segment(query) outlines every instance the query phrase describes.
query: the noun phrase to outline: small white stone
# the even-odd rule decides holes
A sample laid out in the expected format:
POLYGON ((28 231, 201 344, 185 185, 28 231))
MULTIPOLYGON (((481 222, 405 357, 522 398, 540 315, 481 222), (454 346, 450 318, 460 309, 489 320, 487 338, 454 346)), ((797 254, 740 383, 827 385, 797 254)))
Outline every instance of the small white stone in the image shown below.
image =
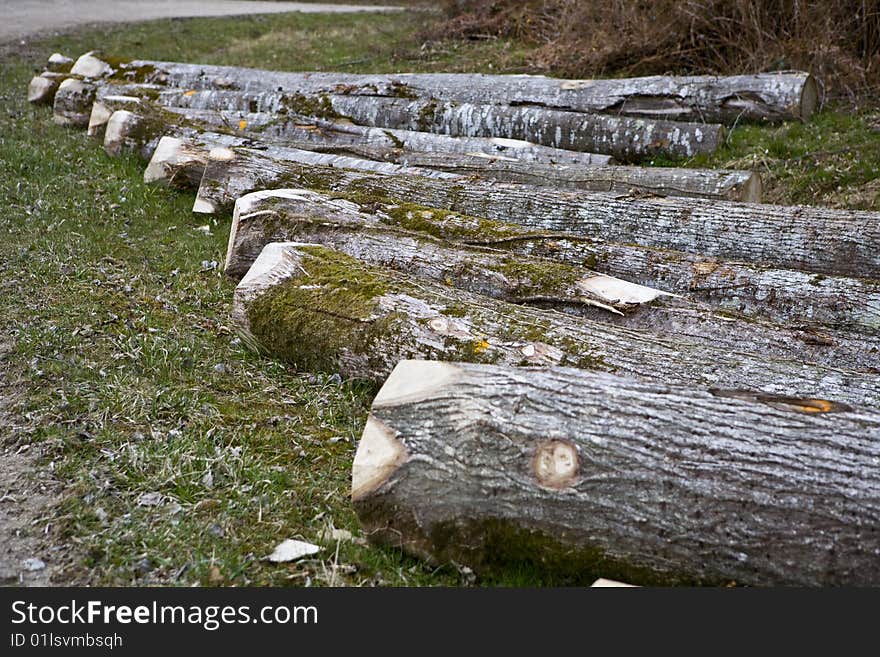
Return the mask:
POLYGON ((293 561, 303 557, 318 553, 321 549, 320 547, 306 542, 292 539, 286 539, 276 546, 273 552, 266 558, 270 561, 278 563, 293 561))

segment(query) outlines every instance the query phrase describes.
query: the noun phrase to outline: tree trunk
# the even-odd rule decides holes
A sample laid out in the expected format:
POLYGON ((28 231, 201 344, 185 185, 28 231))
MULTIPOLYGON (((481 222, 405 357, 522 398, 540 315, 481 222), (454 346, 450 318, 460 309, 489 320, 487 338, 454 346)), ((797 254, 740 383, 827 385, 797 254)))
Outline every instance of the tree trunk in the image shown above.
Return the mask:
POLYGON ((814 272, 818 274, 870 277, 880 277, 880 213, 870 212, 738 203, 679 198, 656 198, 569 191, 500 183, 451 181, 402 176, 382 176, 315 166, 305 170, 295 165, 287 166, 254 150, 238 149, 232 159, 208 162, 193 211, 207 213, 230 210, 236 199, 249 192, 272 187, 303 187, 413 203, 511 222, 535 229, 560 230, 607 241, 678 250, 710 257, 722 257, 814 272))
POLYGON ((793 119, 807 120, 820 102, 818 85, 808 73, 799 71, 730 76, 665 76, 596 80, 568 80, 526 75, 442 74, 352 74, 313 72, 299 73, 145 60, 137 60, 117 65, 111 74, 122 79, 156 82, 184 88, 205 89, 235 89, 254 92, 277 89, 291 93, 345 93, 356 95, 410 98, 425 97, 468 103, 506 103, 584 112, 733 124, 743 120, 772 121, 793 119))
POLYGON ((415 358, 520 365, 562 364, 668 382, 748 388, 774 394, 819 396, 847 403, 876 404, 880 397, 875 375, 737 352, 673 338, 659 338, 649 333, 508 303, 428 281, 415 281, 392 270, 368 266, 348 256, 319 245, 271 243, 264 250, 236 289, 233 307, 233 321, 244 342, 255 349, 285 359, 302 371, 326 371, 381 382, 401 359, 415 358))
MULTIPOLYGON (((648 168, 621 166, 592 166, 528 163, 490 156, 454 155, 443 153, 419 153, 373 146, 326 146, 306 141, 275 146, 272 142, 262 144, 252 143, 250 147, 259 149, 264 155, 283 161, 290 160, 288 147, 392 163, 402 166, 439 171, 471 178, 552 187, 561 189, 603 191, 626 193, 634 190, 661 195, 722 199, 759 202, 761 193, 760 176, 748 171, 668 168, 648 168)), ((206 150, 199 156, 197 143, 177 139, 175 146, 185 152, 178 155, 165 147, 160 155, 178 164, 165 168, 184 182, 196 180, 196 188, 209 158, 206 150), (179 166, 191 167, 194 171, 180 172, 179 166)), ((166 165, 154 155, 150 166, 159 171, 166 165)), ((204 140, 216 142, 210 133, 205 133, 204 140)), ((96 102, 93 117, 99 106, 96 102)))
POLYGON ((74 63, 73 59, 55 51, 48 59, 46 67, 46 72, 63 73, 68 73, 71 69, 74 63))
POLYGON ((88 126, 91 108, 96 96, 97 88, 94 84, 74 78, 66 78, 60 83, 54 96, 53 109, 53 119, 56 124, 71 127, 84 128, 88 126))
POLYGON ((369 540, 441 563, 450 561, 483 570, 507 562, 529 562, 543 571, 588 582, 599 573, 637 584, 853 586, 880 586, 880 417, 875 412, 824 400, 645 382, 563 368, 522 369, 406 360, 398 365, 376 397, 352 466, 352 501, 369 540))
MULTIPOLYGON (((363 211, 373 213, 385 224, 426 232, 435 236, 467 244, 486 246, 514 253, 543 257, 597 269, 607 274, 681 295, 716 306, 721 311, 768 319, 776 323, 811 328, 813 339, 826 343, 833 340, 824 327, 875 334, 880 333, 880 280, 810 274, 794 270, 776 269, 748 263, 728 261, 676 251, 654 249, 615 243, 553 231, 536 231, 517 225, 414 205, 374 199, 360 204, 363 211)), ((288 240, 280 224, 266 238, 266 242, 288 240)))
POLYGON ((656 156, 683 157, 714 153, 724 140, 724 129, 718 124, 699 124, 563 111, 539 107, 447 102, 430 99, 384 98, 361 96, 326 95, 306 98, 306 105, 324 100, 332 116, 349 119, 358 124, 392 128, 426 131, 457 136, 500 137, 520 139, 558 148, 609 154, 619 160, 633 162, 656 156))
POLYGON ((655 156, 689 157, 697 154, 714 152, 723 140, 723 128, 719 125, 675 122, 562 111, 538 107, 446 102, 425 98, 418 99, 336 94, 307 95, 268 91, 253 93, 213 89, 198 91, 181 89, 158 97, 163 104, 199 109, 277 113, 293 112, 299 116, 351 121, 359 125, 444 134, 454 136, 514 138, 563 149, 607 154, 625 162, 655 156))
MULTIPOLYGON (((182 116, 181 122, 190 121, 216 128, 221 127, 257 132, 261 138, 269 141, 306 142, 331 148, 349 146, 384 147, 391 152, 408 151, 442 154, 487 155, 545 164, 568 165, 614 164, 614 159, 607 155, 564 150, 512 139, 472 137, 453 137, 431 133, 370 127, 312 117, 293 116, 280 102, 284 94, 269 92, 249 96, 238 92, 214 91, 197 92, 180 89, 161 89, 156 85, 114 83, 99 88, 97 105, 104 95, 126 95, 140 97, 170 113, 182 116), (249 111, 253 107, 265 108, 258 112, 249 111)), ((94 129, 99 130, 97 118, 94 129)), ((175 121, 169 116, 169 125, 175 121)))
POLYGON ((71 76, 62 73, 48 72, 44 72, 37 76, 33 77, 29 84, 27 94, 27 102, 38 105, 51 105, 54 103, 55 95, 61 83, 71 76))
POLYGON ((880 339, 861 335, 829 335, 827 341, 817 341, 812 333, 718 314, 714 308, 596 272, 586 267, 491 249, 463 245, 383 223, 376 213, 362 213, 354 203, 304 190, 270 190, 250 194, 238 200, 232 222, 225 272, 235 277, 243 276, 268 242, 318 243, 372 266, 392 269, 415 279, 428 280, 504 301, 551 309, 620 326, 733 351, 745 350, 774 357, 854 369, 880 368, 880 339))

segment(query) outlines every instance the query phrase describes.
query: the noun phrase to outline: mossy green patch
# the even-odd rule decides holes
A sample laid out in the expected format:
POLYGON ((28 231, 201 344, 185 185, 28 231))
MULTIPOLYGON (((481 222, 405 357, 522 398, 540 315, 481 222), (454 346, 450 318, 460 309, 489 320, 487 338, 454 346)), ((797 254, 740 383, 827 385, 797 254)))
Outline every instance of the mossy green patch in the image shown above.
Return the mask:
POLYGON ((345 255, 324 247, 302 247, 298 250, 302 255, 302 272, 260 296, 247 310, 252 333, 258 336, 261 343, 274 354, 292 363, 301 371, 339 372, 342 352, 369 353, 373 347, 381 348, 381 343, 390 330, 391 317, 375 317, 376 299, 387 291, 389 285, 376 271, 345 255))

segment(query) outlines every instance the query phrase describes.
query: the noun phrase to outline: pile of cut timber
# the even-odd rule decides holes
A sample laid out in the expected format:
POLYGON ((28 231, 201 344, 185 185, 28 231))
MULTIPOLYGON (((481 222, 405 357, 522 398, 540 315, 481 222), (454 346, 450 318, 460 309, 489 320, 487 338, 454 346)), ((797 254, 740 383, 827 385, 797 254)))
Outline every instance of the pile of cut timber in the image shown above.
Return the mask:
POLYGON ((123 61, 89 53, 74 61, 56 54, 27 90, 31 102, 51 104, 58 124, 85 128, 112 155, 134 151, 147 160, 144 181, 195 192, 194 212, 232 214, 225 271, 238 282, 231 309, 236 329, 249 347, 308 371, 336 372, 381 384, 353 463, 352 501, 371 539, 441 563, 450 560, 483 568, 522 559, 580 580, 602 574, 634 583, 880 584, 880 415, 880 213, 760 205, 760 178, 750 171, 639 167, 640 159, 711 153, 723 140, 724 126, 747 121, 807 120, 819 102, 816 82, 804 72, 717 77, 558 80, 537 76, 296 73, 154 61, 123 61))

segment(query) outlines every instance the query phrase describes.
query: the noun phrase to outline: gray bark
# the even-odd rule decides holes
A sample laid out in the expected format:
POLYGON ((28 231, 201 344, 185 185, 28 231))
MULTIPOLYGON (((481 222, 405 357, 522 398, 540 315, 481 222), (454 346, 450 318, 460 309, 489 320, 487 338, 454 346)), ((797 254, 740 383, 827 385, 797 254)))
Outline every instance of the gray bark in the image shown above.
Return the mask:
POLYGON ((880 338, 826 332, 827 341, 816 340, 814 334, 800 330, 718 314, 717 309, 599 273, 579 263, 573 264, 480 247, 468 246, 386 224, 377 213, 363 213, 356 204, 305 190, 268 190, 241 197, 235 205, 226 260, 226 273, 237 279, 244 275, 266 245, 273 242, 297 242, 321 244, 372 266, 389 268, 417 279, 429 280, 499 300, 547 308, 624 327, 644 330, 658 336, 681 339, 731 351, 746 350, 776 358, 796 359, 829 366, 880 370, 880 338))
MULTIPOLYGON (((250 144, 250 148, 259 148, 263 154, 284 161, 290 160, 287 147, 386 162, 412 168, 433 170, 468 177, 472 180, 482 179, 567 189, 626 193, 634 190, 659 195, 722 199, 760 202, 761 184, 758 175, 747 171, 616 166, 591 166, 530 163, 489 156, 454 155, 443 153, 421 153, 371 146, 317 144, 309 141, 287 143, 278 147, 272 141, 261 144, 255 141, 250 144)), ((165 149, 162 156, 171 157, 178 165, 167 169, 184 182, 195 181, 197 187, 208 159, 206 150, 199 156, 197 143, 180 140, 176 144, 186 152, 183 158, 165 149), (179 171, 180 166, 191 167, 192 171, 179 171)), ((216 142, 211 133, 206 133, 200 141, 216 142)), ((100 110, 96 101, 93 116, 100 110)), ((150 166, 159 164, 154 156, 150 166)))
MULTIPOLYGON (((455 137, 424 132, 371 127, 313 117, 293 115, 285 102, 290 95, 276 92, 264 92, 253 94, 223 90, 189 90, 174 88, 164 88, 159 85, 114 82, 110 80, 98 85, 97 106, 106 95, 123 95, 141 98, 156 106, 208 127, 234 129, 243 121, 247 131, 257 132, 262 139, 283 142, 304 142, 330 148, 349 146, 386 148, 393 152, 397 151, 468 155, 488 155, 544 164, 571 165, 614 164, 614 159, 610 155, 566 150, 531 143, 526 141, 496 137, 455 137)), ((107 113, 99 109, 90 124, 95 132, 100 130, 98 115, 106 124, 107 113)))
POLYGON ((558 148, 609 154, 619 160, 633 162, 656 156, 683 157, 714 153, 724 140, 724 130, 720 125, 677 122, 562 111, 539 107, 447 102, 430 99, 410 99, 336 95, 318 96, 328 101, 333 114, 359 124, 402 129, 426 131, 456 136, 501 137, 520 139, 558 148))
POLYGON ((272 242, 264 250, 236 289, 233 306, 233 321, 244 342, 256 350, 287 360, 303 371, 324 371, 381 382, 400 360, 411 358, 521 365, 561 364, 660 381, 756 390, 767 394, 818 396, 846 403, 875 405, 880 399, 876 375, 729 350, 625 328, 545 310, 512 304, 427 281, 412 281, 409 276, 383 268, 371 267, 324 246, 272 242))
POLYGON ((677 251, 653 249, 604 241, 555 231, 533 230, 513 224, 413 206, 401 206, 391 201, 363 203, 363 210, 376 214, 385 224, 420 230, 439 237, 468 244, 486 246, 514 253, 538 256, 579 265, 586 264, 607 274, 702 301, 725 311, 808 329, 814 340, 826 343, 835 341, 824 327, 875 334, 880 333, 880 280, 820 275, 741 262, 727 261, 677 251))
POLYGON ((632 161, 658 155, 681 157, 714 152, 723 140, 723 128, 719 125, 675 122, 563 111, 537 107, 445 102, 429 99, 390 98, 374 96, 353 96, 338 94, 303 95, 298 93, 268 92, 252 93, 224 90, 180 91, 159 95, 159 102, 197 109, 280 113, 290 111, 302 116, 311 116, 335 120, 346 119, 360 125, 444 134, 453 136, 514 138, 561 149, 609 154, 619 160, 632 161))
POLYGON ((353 464, 352 503, 370 540, 440 563, 452 561, 482 570, 501 563, 526 561, 571 581, 589 581, 599 573, 635 584, 854 586, 880 586, 880 417, 875 411, 813 398, 802 399, 634 380, 562 368, 519 369, 461 364, 407 361, 400 363, 376 397, 353 464))
POLYGON ((60 83, 54 95, 53 108, 53 121, 59 125, 81 128, 87 128, 91 111, 91 107, 96 97, 97 87, 92 83, 74 78, 67 78, 60 83))
POLYGON ((869 277, 880 277, 880 214, 873 212, 835 210, 813 207, 764 205, 679 198, 643 198, 637 195, 620 196, 500 183, 443 181, 404 176, 379 176, 324 167, 286 167, 254 150, 238 149, 234 158, 221 162, 208 162, 193 210, 208 213, 230 210, 236 199, 246 193, 270 187, 302 187, 394 199, 518 224, 534 229, 560 230, 601 240, 684 251, 690 253, 813 272, 818 274, 869 277))
POLYGON ((121 78, 143 80, 187 88, 215 88, 251 91, 279 90, 292 93, 346 93, 354 95, 398 97, 428 97, 467 103, 507 103, 585 112, 601 112, 609 114, 733 124, 742 120, 774 121, 792 119, 807 120, 820 102, 818 86, 809 74, 799 71, 732 76, 657 76, 638 78, 595 80, 568 80, 522 75, 442 74, 391 74, 373 75, 312 72, 296 73, 146 60, 137 60, 117 67, 112 74, 121 78))

